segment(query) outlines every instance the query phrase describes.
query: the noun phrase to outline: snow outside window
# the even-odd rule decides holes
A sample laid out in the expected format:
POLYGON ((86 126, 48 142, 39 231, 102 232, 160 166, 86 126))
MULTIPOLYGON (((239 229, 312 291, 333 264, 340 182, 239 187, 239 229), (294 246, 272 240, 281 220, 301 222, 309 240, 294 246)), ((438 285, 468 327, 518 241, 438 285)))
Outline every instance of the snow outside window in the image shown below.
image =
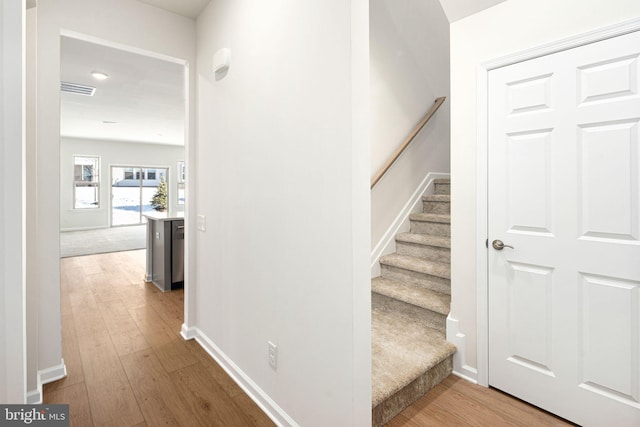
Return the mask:
POLYGON ((74 156, 74 209, 91 209, 100 207, 99 198, 100 183, 99 168, 100 159, 96 156, 74 156))

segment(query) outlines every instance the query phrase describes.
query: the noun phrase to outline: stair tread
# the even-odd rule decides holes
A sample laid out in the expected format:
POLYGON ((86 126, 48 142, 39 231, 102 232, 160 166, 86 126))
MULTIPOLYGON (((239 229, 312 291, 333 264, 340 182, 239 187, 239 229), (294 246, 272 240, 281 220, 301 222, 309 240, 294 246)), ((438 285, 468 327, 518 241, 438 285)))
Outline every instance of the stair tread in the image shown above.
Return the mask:
POLYGON ((395 253, 394 253, 381 257, 380 262, 382 264, 429 275, 443 278, 450 279, 450 264, 448 263, 405 255, 402 255, 395 253))
POLYGON ((432 194, 430 195, 426 195, 422 197, 423 202, 424 201, 431 202, 450 202, 450 200, 451 196, 446 194, 432 194))
POLYGON ((396 241, 419 244, 422 245, 438 247, 445 248, 451 248, 451 241, 450 237, 429 235, 425 234, 417 233, 400 233, 396 235, 396 241))
POLYGON ((444 339, 440 332, 423 326, 396 312, 373 308, 372 315, 372 405, 374 407, 404 387, 455 352, 455 346, 444 339))
POLYGON ((450 304, 451 296, 424 288, 413 284, 400 282, 382 277, 377 277, 371 280, 371 287, 373 292, 419 307, 447 316, 450 310, 450 304))
POLYGON ((427 222, 448 223, 450 224, 451 220, 451 215, 440 214, 418 213, 412 213, 410 216, 410 220, 415 221, 427 222))
POLYGON ((435 179, 434 182, 436 184, 450 184, 450 178, 438 178, 440 179, 435 179))

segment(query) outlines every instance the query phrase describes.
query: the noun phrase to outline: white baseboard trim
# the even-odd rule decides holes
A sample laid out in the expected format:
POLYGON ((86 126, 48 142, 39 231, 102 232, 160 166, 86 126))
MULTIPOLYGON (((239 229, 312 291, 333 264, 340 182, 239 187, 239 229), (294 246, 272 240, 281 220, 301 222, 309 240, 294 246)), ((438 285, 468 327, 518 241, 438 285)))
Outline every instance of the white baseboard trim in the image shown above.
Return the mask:
POLYGON ((66 366, 63 359, 61 359, 61 363, 59 365, 44 369, 38 371, 39 380, 41 384, 45 384, 53 382, 63 378, 67 376, 66 366))
POLYGON ((107 229, 110 227, 106 226, 94 226, 90 227, 82 227, 62 228, 61 227, 60 232, 64 232, 83 231, 98 230, 103 229, 107 229))
POLYGON ((297 423, 280 407, 219 348, 197 327, 184 328, 183 324, 183 336, 190 336, 198 342, 201 346, 226 372, 242 389, 265 413, 278 427, 300 427, 297 423))
POLYGON ((478 383, 478 373, 477 369, 466 364, 466 335, 460 332, 459 327, 459 321, 448 315, 446 322, 446 336, 447 340, 455 345, 457 349, 453 361, 453 374, 476 384, 478 383))
POLYGON ((197 336, 197 331, 195 327, 190 327, 183 323, 181 327, 180 335, 182 336, 184 340, 188 340, 195 339, 197 336))
POLYGON ((422 196, 429 193, 433 193, 434 189, 434 179, 443 179, 451 177, 449 173, 435 173, 428 173, 394 220, 391 225, 380 240, 374 247, 371 254, 371 278, 376 277, 380 275, 379 259, 384 255, 391 253, 395 251, 395 237, 397 233, 409 231, 410 227, 409 217, 411 213, 422 211, 422 196))
POLYGON ((26 398, 26 404, 31 405, 41 404, 42 402, 42 395, 41 386, 39 389, 33 390, 28 392, 26 398))
POLYGON ((63 359, 61 359, 61 363, 58 365, 38 371, 37 382, 37 390, 32 390, 27 392, 26 401, 27 404, 42 404, 43 398, 42 385, 50 383, 58 380, 67 376, 66 366, 63 359))

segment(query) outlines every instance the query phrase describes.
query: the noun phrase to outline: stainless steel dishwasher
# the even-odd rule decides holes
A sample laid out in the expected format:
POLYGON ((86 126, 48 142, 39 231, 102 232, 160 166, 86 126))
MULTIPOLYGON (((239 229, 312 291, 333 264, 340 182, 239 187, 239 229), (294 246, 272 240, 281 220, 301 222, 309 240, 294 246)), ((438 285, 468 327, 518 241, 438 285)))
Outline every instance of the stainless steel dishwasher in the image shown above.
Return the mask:
POLYGON ((184 221, 172 221, 172 229, 171 234, 172 236, 171 247, 172 283, 172 287, 182 285, 184 282, 184 221))

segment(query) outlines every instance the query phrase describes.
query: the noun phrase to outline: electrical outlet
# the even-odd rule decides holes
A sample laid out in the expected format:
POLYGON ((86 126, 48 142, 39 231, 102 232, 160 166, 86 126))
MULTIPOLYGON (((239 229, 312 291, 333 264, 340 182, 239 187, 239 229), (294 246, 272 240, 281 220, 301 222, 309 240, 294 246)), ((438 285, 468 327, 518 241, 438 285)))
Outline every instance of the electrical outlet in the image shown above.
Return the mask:
POLYGON ((268 362, 272 369, 277 370, 277 345, 270 341, 268 341, 268 362))

